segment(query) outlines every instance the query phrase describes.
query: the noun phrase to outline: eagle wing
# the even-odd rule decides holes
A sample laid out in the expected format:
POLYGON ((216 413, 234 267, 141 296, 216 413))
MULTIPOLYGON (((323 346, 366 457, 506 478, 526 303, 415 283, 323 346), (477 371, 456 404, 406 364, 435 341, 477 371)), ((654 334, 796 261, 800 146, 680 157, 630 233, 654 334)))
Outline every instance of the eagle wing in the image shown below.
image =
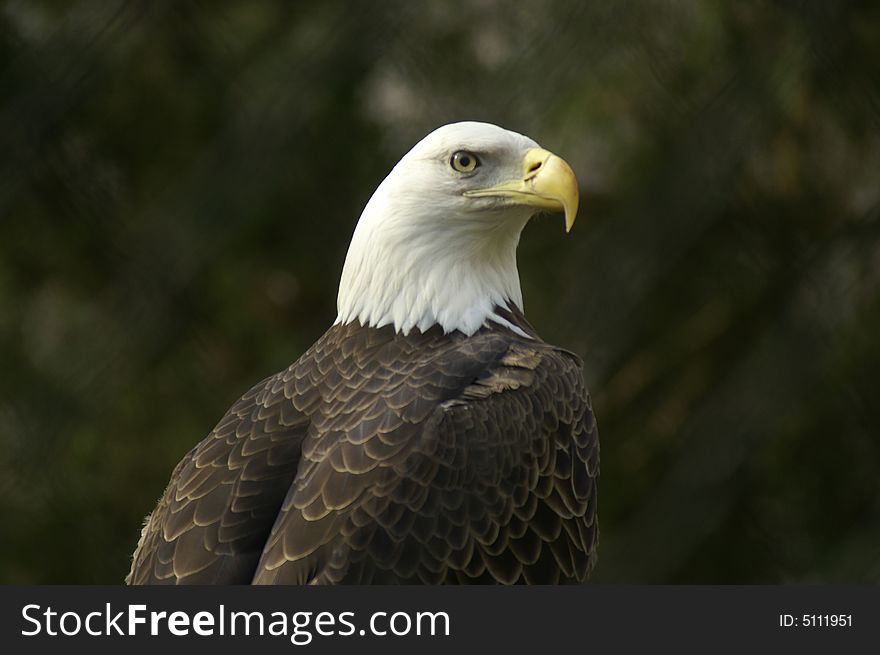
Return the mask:
POLYGON ((236 402, 210 434, 186 455, 173 472, 168 486, 153 513, 147 517, 126 583, 131 584, 249 584, 252 578, 265 542, 296 472, 308 420, 290 400, 292 380, 283 372, 260 382, 236 402))
POLYGON ((495 335, 476 336, 440 355, 428 357, 421 367, 384 380, 381 395, 367 386, 348 395, 349 415, 313 425, 304 444, 300 471, 286 498, 266 544, 253 582, 261 584, 314 583, 456 583, 481 582, 550 584, 585 580, 594 562, 597 542, 596 490, 599 462, 598 436, 578 357, 544 343, 495 335))

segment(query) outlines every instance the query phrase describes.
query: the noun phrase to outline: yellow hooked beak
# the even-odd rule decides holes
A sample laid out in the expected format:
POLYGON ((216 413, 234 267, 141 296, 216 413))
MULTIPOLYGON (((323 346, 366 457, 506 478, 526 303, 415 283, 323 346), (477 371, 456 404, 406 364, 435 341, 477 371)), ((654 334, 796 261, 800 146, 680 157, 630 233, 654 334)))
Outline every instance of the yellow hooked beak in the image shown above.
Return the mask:
POLYGON ((558 212, 564 212, 566 232, 570 231, 575 221, 578 205, 579 197, 577 180, 570 166, 561 158, 546 150, 539 148, 532 148, 526 152, 523 161, 523 177, 488 188, 464 192, 464 196, 475 197, 497 196, 515 199, 516 203, 558 212))

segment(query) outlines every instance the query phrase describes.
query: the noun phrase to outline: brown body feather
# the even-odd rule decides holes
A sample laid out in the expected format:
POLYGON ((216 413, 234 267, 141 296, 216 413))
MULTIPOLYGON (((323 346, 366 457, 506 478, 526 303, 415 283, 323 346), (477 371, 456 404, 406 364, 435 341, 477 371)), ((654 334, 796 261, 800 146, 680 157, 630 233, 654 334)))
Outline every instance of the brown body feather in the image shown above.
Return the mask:
POLYGON ((597 544, 596 492, 599 458, 597 430, 578 357, 540 341, 519 312, 503 312, 533 339, 499 326, 485 327, 469 338, 458 332, 446 335, 437 327, 403 336, 389 327, 334 326, 291 367, 255 386, 234 405, 210 435, 187 454, 174 471, 167 490, 146 523, 127 580, 131 584, 541 583, 584 582, 594 564, 597 544))

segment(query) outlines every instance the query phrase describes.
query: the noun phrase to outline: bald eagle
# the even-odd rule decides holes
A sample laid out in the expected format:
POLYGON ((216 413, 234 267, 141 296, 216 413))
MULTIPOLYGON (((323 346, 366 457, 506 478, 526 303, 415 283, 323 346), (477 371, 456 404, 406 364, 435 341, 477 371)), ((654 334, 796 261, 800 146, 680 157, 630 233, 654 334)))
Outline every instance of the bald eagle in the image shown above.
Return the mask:
POLYGON ((524 316, 515 252, 523 227, 538 210, 564 211, 567 231, 574 222, 578 201, 577 183, 570 166, 526 137, 490 124, 467 122, 439 127, 410 150, 377 188, 357 223, 342 272, 336 322, 305 354, 284 370, 257 384, 236 402, 207 437, 179 462, 155 510, 147 516, 126 582, 130 584, 312 584, 455 583, 548 584, 585 581, 595 562, 598 532, 596 513, 599 449, 597 431, 578 356, 542 341, 524 316))

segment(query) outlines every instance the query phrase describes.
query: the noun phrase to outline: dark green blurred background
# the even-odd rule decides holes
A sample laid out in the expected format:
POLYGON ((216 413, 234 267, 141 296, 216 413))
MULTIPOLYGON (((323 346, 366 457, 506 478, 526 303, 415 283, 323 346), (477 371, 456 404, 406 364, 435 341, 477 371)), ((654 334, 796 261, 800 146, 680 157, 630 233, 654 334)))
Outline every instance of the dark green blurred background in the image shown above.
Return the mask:
POLYGON ((545 338, 583 355, 602 437, 601 548, 595 579, 602 582, 878 582, 880 578, 880 13, 873 2, 499 2, 121 2, 61 3, 20 0, 0 4, 0 563, 2 583, 121 583, 141 526, 176 464, 248 386, 295 360, 333 321, 338 275, 359 210, 395 161, 434 126, 461 119, 486 120, 529 135, 568 160, 581 180, 582 206, 577 227, 566 239, 560 216, 535 220, 524 233, 519 259, 528 316, 545 338))

